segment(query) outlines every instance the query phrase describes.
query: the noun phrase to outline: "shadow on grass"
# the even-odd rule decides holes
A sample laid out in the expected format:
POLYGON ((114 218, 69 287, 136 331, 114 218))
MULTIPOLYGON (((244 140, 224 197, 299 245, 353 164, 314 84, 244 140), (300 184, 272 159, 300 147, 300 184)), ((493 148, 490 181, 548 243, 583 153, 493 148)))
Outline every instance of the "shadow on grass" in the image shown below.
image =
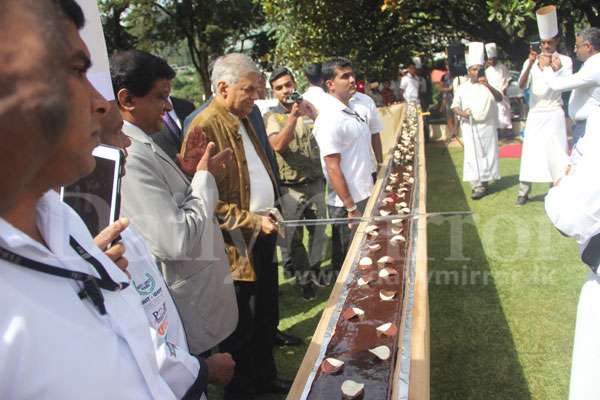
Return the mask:
MULTIPOLYGON (((513 187, 519 183, 519 175, 511 175, 509 176, 502 176, 500 180, 497 181, 490 185, 491 193, 501 192, 506 189, 513 187)), ((515 191, 515 199, 517 195, 515 191)))
MULTIPOLYGON (((512 335, 504 313, 483 247, 472 216, 454 216, 430 219, 428 227, 429 281, 430 318, 431 324, 431 399, 514 399, 521 400, 532 399, 515 347, 512 335)), ((471 211, 463 190, 462 177, 458 176, 450 155, 446 149, 437 147, 427 147, 428 191, 427 207, 429 212, 446 211, 471 211)), ((500 180, 494 191, 513 186, 519 179, 515 176, 509 176, 500 180)))

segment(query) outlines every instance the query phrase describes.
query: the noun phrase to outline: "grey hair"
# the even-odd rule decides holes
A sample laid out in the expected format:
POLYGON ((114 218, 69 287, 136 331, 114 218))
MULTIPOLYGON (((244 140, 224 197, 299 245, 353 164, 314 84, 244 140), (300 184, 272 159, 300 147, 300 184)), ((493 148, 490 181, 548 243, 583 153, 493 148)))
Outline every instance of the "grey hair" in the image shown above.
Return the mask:
POLYGON ((583 30, 578 33, 577 36, 581 37, 584 41, 590 43, 594 50, 600 51, 600 29, 595 27, 591 27, 583 30))
POLYGON ((220 57, 215 62, 212 70, 211 79, 211 84, 213 93, 216 93, 217 86, 218 82, 222 81, 229 85, 235 84, 241 77, 246 75, 249 73, 254 73, 261 74, 255 62, 248 56, 241 53, 231 53, 220 57))

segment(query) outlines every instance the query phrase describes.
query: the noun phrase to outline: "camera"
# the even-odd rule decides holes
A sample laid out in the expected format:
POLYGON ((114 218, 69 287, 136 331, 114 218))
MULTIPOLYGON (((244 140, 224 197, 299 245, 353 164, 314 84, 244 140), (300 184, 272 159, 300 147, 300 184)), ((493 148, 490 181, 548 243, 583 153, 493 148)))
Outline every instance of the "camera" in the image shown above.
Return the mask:
POLYGON ((480 77, 484 77, 486 76, 485 73, 485 66, 484 68, 483 66, 479 68, 477 73, 477 77, 480 78, 480 77))
POLYGON ((538 41, 533 41, 535 42, 530 42, 530 48, 533 52, 534 51, 539 54, 541 53, 541 43, 538 41))
POLYGON ((295 91, 289 95, 285 100, 285 104, 289 104, 288 105, 296 103, 301 103, 303 100, 302 95, 296 91, 295 91))

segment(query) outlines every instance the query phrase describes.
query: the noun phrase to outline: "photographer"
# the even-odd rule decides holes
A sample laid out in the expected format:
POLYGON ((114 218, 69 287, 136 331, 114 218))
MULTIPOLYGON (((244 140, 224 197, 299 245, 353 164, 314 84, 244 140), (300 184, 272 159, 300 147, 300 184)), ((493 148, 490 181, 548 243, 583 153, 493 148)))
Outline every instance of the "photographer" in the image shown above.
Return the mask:
MULTIPOLYGON (((291 220, 325 218, 324 188, 324 178, 321 170, 318 147, 312 133, 313 122, 316 117, 316 111, 310 102, 304 101, 296 91, 296 84, 293 75, 286 67, 274 70, 269 81, 274 95, 279 103, 271 108, 263 115, 270 144, 275 151, 281 182, 281 202, 284 218, 291 220)), ((285 270, 296 273, 296 281, 300 286, 303 298, 308 301, 316 297, 314 284, 310 278, 311 272, 315 273, 319 272, 325 240, 324 226, 308 226, 309 236, 308 252, 303 246, 303 227, 289 229, 286 235, 284 246, 289 255, 289 265, 284 265, 285 270)))

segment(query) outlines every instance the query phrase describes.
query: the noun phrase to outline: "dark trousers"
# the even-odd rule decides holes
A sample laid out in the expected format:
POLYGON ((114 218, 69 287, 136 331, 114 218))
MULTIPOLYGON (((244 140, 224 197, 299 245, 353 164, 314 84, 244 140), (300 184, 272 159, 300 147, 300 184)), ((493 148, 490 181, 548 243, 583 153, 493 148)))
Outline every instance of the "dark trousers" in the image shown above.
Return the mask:
MULTIPOLYGON (((341 268, 347 252, 351 244, 356 227, 358 223, 351 230, 345 222, 344 224, 336 224, 332 225, 332 258, 331 265, 334 270, 339 271, 341 268)), ((328 205, 329 218, 347 218, 348 214, 345 208, 328 205)), ((355 204, 362 214, 368 201, 368 198, 356 203, 355 204)))
POLYGON ((225 387, 226 395, 241 393, 252 393, 256 387, 268 382, 278 376, 273 355, 274 339, 279 319, 278 298, 278 284, 277 265, 275 259, 276 234, 269 236, 259 236, 254 245, 252 252, 253 264, 257 277, 255 282, 238 281, 234 283, 238 306, 239 320, 235 331, 220 344, 220 351, 231 353, 236 363, 234 376, 230 384, 225 387))

